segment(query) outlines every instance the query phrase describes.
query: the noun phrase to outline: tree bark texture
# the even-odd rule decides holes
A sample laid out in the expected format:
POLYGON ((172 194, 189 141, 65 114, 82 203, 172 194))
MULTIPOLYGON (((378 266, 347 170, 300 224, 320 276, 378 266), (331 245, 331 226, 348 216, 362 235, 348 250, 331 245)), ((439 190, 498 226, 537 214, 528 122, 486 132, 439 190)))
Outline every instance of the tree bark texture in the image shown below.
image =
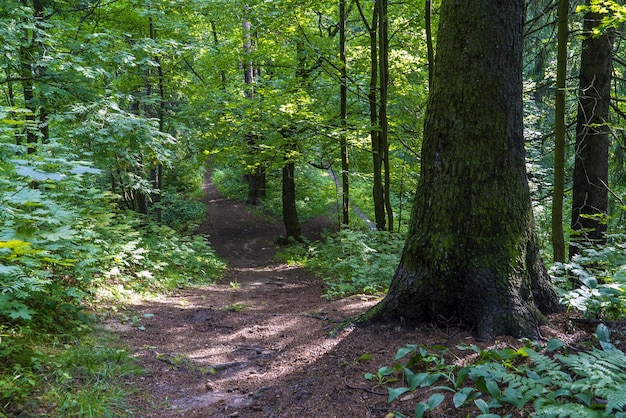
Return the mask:
POLYGON ((572 215, 571 227, 575 231, 572 235, 572 244, 578 245, 570 245, 570 257, 577 255, 584 246, 602 244, 605 240, 606 225, 605 216, 608 211, 608 173, 609 151, 609 117, 612 68, 613 40, 611 34, 607 32, 598 37, 593 37, 590 32, 601 23, 603 15, 589 12, 585 15, 583 28, 586 35, 583 41, 579 82, 579 98, 576 133, 576 149, 573 182, 572 215))
POLYGON ((526 171, 522 118, 522 45, 524 0, 444 0, 442 4, 432 87, 426 116, 421 171, 408 234, 402 257, 386 297, 364 316, 363 320, 394 320, 401 319, 419 321, 457 320, 475 331, 478 337, 486 339, 499 335, 536 336, 537 326, 543 318, 542 313, 558 310, 558 299, 539 254, 526 171))

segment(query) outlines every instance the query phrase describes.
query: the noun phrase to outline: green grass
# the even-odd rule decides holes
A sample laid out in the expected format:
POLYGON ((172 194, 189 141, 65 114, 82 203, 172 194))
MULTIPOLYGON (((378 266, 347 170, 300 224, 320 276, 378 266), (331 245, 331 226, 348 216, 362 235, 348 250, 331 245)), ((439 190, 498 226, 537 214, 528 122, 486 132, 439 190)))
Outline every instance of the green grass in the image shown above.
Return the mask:
POLYGON ((56 417, 116 417, 133 416, 133 411, 126 400, 134 389, 127 383, 127 379, 142 374, 141 369, 112 335, 103 331, 98 331, 65 341, 47 336, 30 336, 12 340, 24 346, 23 352, 29 351, 30 358, 21 357, 24 364, 16 363, 0 372, 0 417, 10 417, 23 413, 29 416, 56 417))

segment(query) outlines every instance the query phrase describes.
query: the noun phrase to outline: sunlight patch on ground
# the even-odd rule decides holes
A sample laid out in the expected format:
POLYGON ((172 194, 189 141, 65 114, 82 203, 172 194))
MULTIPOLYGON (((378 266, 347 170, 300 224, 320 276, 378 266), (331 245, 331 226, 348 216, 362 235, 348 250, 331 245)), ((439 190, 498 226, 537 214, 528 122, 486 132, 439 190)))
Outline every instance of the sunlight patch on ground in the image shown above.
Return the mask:
POLYGON ((243 273, 250 272, 278 272, 295 270, 300 268, 297 266, 291 265, 284 263, 281 264, 271 265, 260 267, 231 267, 230 270, 234 272, 239 272, 243 273))
MULTIPOLYGON (((259 382, 260 386, 272 384, 279 379, 315 362, 327 354, 346 337, 353 331, 351 329, 343 331, 337 338, 328 338, 322 337, 294 347, 289 347, 289 341, 284 348, 274 348, 272 353, 267 358, 266 366, 260 369, 253 363, 242 362, 239 367, 235 366, 221 377, 219 371, 211 381, 218 387, 228 388, 231 381, 252 380, 259 382), (274 367, 278 362, 281 367, 274 367)), ((214 356, 203 350, 197 350, 189 356, 203 363, 209 358, 216 360, 214 356)), ((298 325, 301 329, 302 325, 293 320, 288 322, 293 325, 298 325)), ((283 332, 298 332, 295 328, 288 331, 286 326, 283 332)))

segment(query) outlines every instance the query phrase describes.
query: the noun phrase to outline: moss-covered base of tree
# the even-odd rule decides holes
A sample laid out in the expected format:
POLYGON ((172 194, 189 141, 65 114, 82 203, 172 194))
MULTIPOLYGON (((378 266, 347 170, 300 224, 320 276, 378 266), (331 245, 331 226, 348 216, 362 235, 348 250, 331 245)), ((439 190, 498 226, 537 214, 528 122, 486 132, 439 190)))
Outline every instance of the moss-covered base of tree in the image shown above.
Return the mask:
MULTIPOLYGON (((467 283, 464 291, 442 297, 441 293, 435 295, 432 290, 434 286, 433 281, 423 275, 412 273, 401 264, 396 273, 392 287, 386 297, 359 318, 357 323, 364 324, 378 322, 457 323, 474 332, 478 339, 487 340, 502 335, 533 338, 539 337, 539 326, 547 322, 544 313, 553 313, 560 309, 557 296, 548 283, 536 294, 541 298, 537 301, 529 289, 517 289, 509 286, 504 289, 496 284, 496 280, 505 283, 516 283, 516 279, 511 277, 499 278, 491 275, 467 277, 463 280, 467 283)), ((436 282, 445 282, 446 278, 436 275, 436 282)))

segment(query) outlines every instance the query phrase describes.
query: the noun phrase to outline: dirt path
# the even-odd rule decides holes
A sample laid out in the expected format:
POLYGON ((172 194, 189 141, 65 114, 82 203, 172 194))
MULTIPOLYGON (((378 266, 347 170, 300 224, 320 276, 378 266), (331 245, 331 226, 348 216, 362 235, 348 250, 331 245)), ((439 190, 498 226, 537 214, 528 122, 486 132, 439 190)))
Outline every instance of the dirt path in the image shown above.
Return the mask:
MULTIPOLYGON (((343 319, 364 311, 376 301, 356 297, 330 302, 322 298, 323 283, 309 272, 274 261, 274 241, 281 232, 280 227, 250 214, 243 205, 222 198, 207 177, 206 198, 211 222, 202 226, 200 232, 207 234, 216 253, 228 262, 229 268, 224 278, 214 286, 186 290, 175 296, 143 302, 129 307, 140 318, 145 331, 126 325, 116 325, 116 330, 148 372, 145 376, 126 383, 139 389, 133 401, 138 411, 135 416, 150 417, 384 417, 389 411, 384 390, 367 385, 362 373, 374 372, 384 365, 390 365, 397 348, 409 343, 430 345, 435 343, 455 347, 459 342, 474 343, 471 335, 453 328, 447 329, 376 326, 345 330, 332 339, 327 336, 343 319), (143 319, 142 314, 154 314, 143 319)), ((303 224, 304 235, 315 238, 329 223, 319 219, 303 224)), ((406 402, 404 413, 411 416, 415 401, 406 402)), ((457 411, 450 409, 448 416, 456 416, 457 411)))
MULTIPOLYGON (((377 350, 379 337, 387 347, 392 329, 381 327, 380 332, 347 330, 335 338, 328 338, 328 333, 344 319, 367 309, 374 301, 358 297, 332 302, 322 299, 323 283, 308 271, 275 262, 273 241, 282 233, 280 227, 249 213, 244 205, 222 198, 207 177, 206 198, 211 222, 202 226, 200 232, 209 235, 212 247, 229 265, 226 275, 217 285, 183 291, 175 296, 145 302, 129 307, 141 320, 144 332, 128 325, 117 330, 147 371, 147 375, 131 383, 140 387, 134 402, 145 417, 323 417, 380 416, 366 412, 372 403, 384 408, 384 397, 350 388, 347 383, 358 365, 373 371, 373 365, 358 361, 359 356, 377 350), (361 333, 363 338, 345 338, 361 333), (143 319, 142 314, 154 314, 143 319)), ((303 225, 304 235, 316 237, 329 223, 319 218, 303 225)), ((356 372, 356 385, 362 385, 362 369, 356 372)), ((396 350, 395 344, 385 351, 396 350)))

